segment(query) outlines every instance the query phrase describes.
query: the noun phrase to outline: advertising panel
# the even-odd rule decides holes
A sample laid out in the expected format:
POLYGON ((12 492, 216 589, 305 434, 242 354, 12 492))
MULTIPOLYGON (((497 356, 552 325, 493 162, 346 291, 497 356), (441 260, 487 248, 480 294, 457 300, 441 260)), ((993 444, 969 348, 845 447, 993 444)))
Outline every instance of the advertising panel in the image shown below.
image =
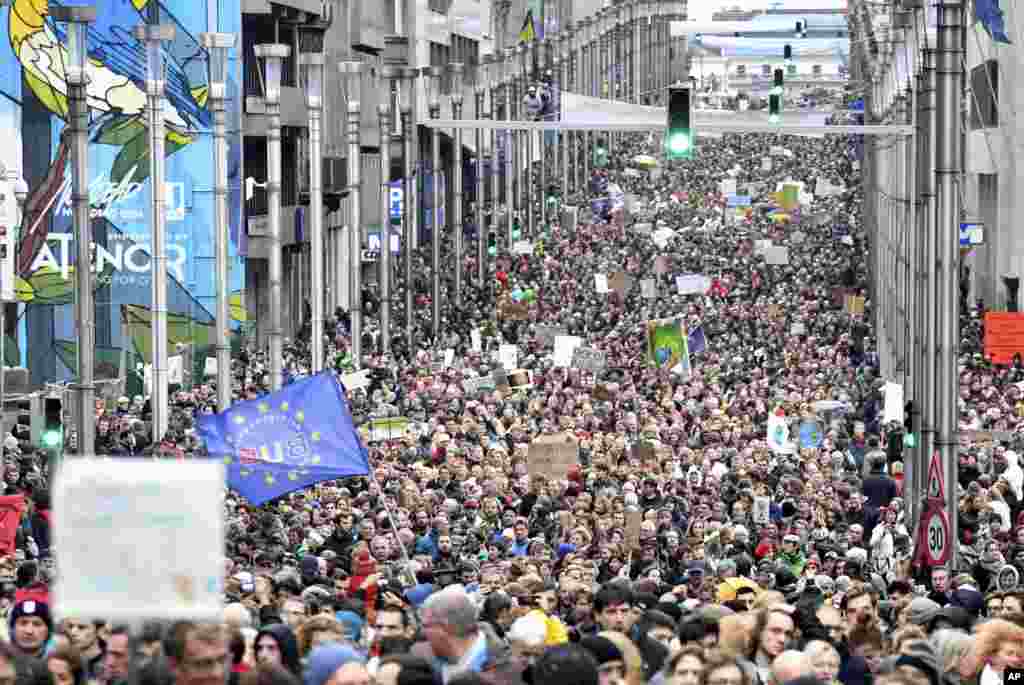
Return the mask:
MULTIPOLYGON (((22 221, 15 229, 16 263, 15 288, 20 317, 7 331, 7 348, 29 367, 33 383, 70 379, 74 370, 78 335, 72 306, 77 254, 72 224, 71 139, 67 129, 68 89, 62 65, 67 58, 66 29, 50 18, 47 0, 13 0, 0 10, 0 29, 8 34, 0 44, 0 129, 9 123, 14 139, 6 139, 0 157, 22 170, 30 189, 22 221)), ((146 21, 156 0, 93 0, 98 18, 88 31, 90 116, 87 183, 92 222, 98 380, 115 375, 122 351, 128 350, 132 364, 151 362, 150 332, 152 267, 150 211, 151 193, 143 47, 132 36, 131 27, 146 21)), ((207 56, 198 39, 204 30, 240 34, 241 12, 238 0, 216 0, 217 7, 198 12, 196 0, 159 0, 159 22, 175 25, 175 39, 165 44, 165 187, 158 189, 166 201, 166 235, 168 270, 168 341, 173 355, 180 344, 201 347, 215 343, 214 192, 212 114, 208 101, 207 56)), ((243 304, 244 267, 239 252, 241 213, 241 69, 240 44, 230 54, 228 87, 229 285, 233 329, 237 330, 248 320, 243 304)))

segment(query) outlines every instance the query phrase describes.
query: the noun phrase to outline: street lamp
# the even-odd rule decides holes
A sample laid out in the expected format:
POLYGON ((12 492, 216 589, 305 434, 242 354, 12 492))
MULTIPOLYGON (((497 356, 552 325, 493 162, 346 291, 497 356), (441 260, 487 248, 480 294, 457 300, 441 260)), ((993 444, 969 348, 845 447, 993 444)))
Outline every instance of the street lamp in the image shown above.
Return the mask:
MULTIPOLYGON (((523 152, 529 153, 530 132, 516 130, 515 135, 519 142, 514 159, 517 204, 520 214, 520 234, 522 238, 522 217, 532 217, 532 209, 528 206, 529 197, 527 175, 523 168, 523 152)), ((519 83, 518 93, 513 105, 517 114, 517 120, 525 119, 525 108, 523 104, 523 98, 526 94, 528 85, 528 71, 529 49, 526 43, 520 43, 517 47, 516 51, 518 71, 514 77, 519 83)), ((527 227, 532 230, 532 225, 527 227)))
POLYGON ((210 106, 213 113, 214 159, 214 196, 216 296, 216 354, 217 362, 216 383, 218 412, 226 411, 231 403, 232 392, 230 368, 228 262, 229 259, 228 174, 226 127, 226 88, 229 50, 234 47, 235 37, 232 33, 200 33, 200 43, 207 52, 208 89, 210 106))
MULTIPOLYGON (((431 307, 432 335, 435 344, 439 337, 441 320, 441 295, 440 272, 441 250, 440 199, 439 175, 440 169, 440 146, 439 131, 435 126, 431 131, 430 173, 432 197, 431 217, 432 265, 431 307)), ((426 90, 429 118, 435 120, 440 118, 440 84, 443 71, 440 67, 429 66, 421 69, 422 81, 426 90)))
POLYGON ((280 105, 283 60, 291 56, 291 47, 281 44, 260 44, 253 47, 255 58, 263 60, 262 84, 264 92, 265 112, 268 119, 267 130, 267 191, 269 231, 268 270, 270 309, 269 352, 270 360, 271 390, 277 392, 282 386, 283 380, 282 369, 283 361, 282 328, 282 267, 281 228, 281 128, 280 105))
MULTIPOLYGON (((456 128, 454 132, 453 179, 452 177, 454 203, 450 219, 454 235, 455 265, 454 301, 458 307, 462 307, 463 255, 463 154, 462 150, 463 132, 462 128, 456 128)), ((464 97, 463 93, 464 65, 459 62, 451 62, 447 67, 451 91, 452 118, 456 120, 461 119, 464 97)))
MULTIPOLYGON (((512 129, 506 129, 504 146, 505 164, 505 194, 506 236, 506 249, 511 252, 513 243, 514 221, 516 207, 514 193, 515 167, 514 158, 516 154, 514 134, 512 129)), ((501 64, 501 80, 503 84, 504 106, 504 120, 509 121, 514 120, 515 82, 515 49, 511 47, 506 47, 501 64)))
MULTIPOLYGON (((380 296, 380 352, 385 355, 390 354, 391 346, 390 313, 391 307, 391 230, 390 207, 391 141, 394 128, 392 102, 396 82, 402 75, 402 67, 392 63, 377 69, 377 89, 382 95, 378 110, 378 119, 380 142, 380 190, 381 196, 380 253, 378 257, 378 284, 380 296)), ((385 39, 386 43, 407 41, 403 36, 390 36, 385 39)))
POLYGON ((68 122, 71 135, 72 217, 76 243, 75 314, 78 324, 77 368, 78 382, 75 395, 75 415, 78 456, 85 456, 94 450, 94 400, 95 312, 90 267, 91 259, 90 248, 92 237, 90 210, 88 195, 88 156, 89 114, 86 90, 88 82, 87 26, 96 20, 96 8, 83 6, 70 7, 56 6, 49 9, 54 21, 66 25, 68 61, 64 66, 68 90, 69 115, 68 122))
POLYGON ((338 64, 347 111, 343 129, 347 146, 347 164, 349 220, 349 306, 349 313, 351 324, 351 355, 353 363, 358 370, 362 364, 361 346, 362 336, 361 287, 361 262, 362 236, 360 203, 361 199, 360 148, 361 92, 363 63, 355 61, 345 61, 338 64))
POLYGON ((304 89, 308 116, 309 149, 310 281, 310 331, 311 373, 316 374, 323 370, 324 358, 324 219, 322 174, 323 166, 323 148, 322 125, 324 70, 325 61, 324 48, 324 35, 329 25, 331 2, 325 4, 325 17, 303 26, 301 31, 308 50, 299 55, 300 75, 304 89))
MULTIPOLYGON (((484 223, 484 177, 486 168, 484 146, 484 131, 478 127, 475 132, 476 161, 474 218, 477 235, 477 287, 482 291, 485 285, 487 257, 487 245, 490 232, 484 223)), ((474 115, 479 120, 489 120, 491 113, 485 112, 485 99, 487 90, 490 86, 494 59, 492 54, 484 54, 478 67, 474 91, 474 115)), ((494 199, 492 195, 491 212, 494 213, 494 199)), ((493 174, 493 161, 490 166, 493 174)))
POLYGON ((405 288, 404 293, 407 354, 411 354, 414 347, 414 321, 413 304, 414 298, 412 268, 412 251, 418 240, 419 220, 417 176, 414 170, 414 132, 412 118, 412 108, 416 93, 417 69, 405 66, 401 69, 400 92, 400 133, 403 150, 403 218, 404 233, 402 245, 403 267, 405 288))
POLYGON ((165 182, 164 78, 165 68, 162 43, 173 40, 175 33, 174 25, 141 24, 134 27, 134 37, 144 44, 146 60, 146 86, 148 106, 150 181, 151 198, 150 215, 152 229, 152 277, 151 281, 153 365, 151 403, 153 415, 153 443, 162 440, 167 429, 168 398, 167 281, 165 182))

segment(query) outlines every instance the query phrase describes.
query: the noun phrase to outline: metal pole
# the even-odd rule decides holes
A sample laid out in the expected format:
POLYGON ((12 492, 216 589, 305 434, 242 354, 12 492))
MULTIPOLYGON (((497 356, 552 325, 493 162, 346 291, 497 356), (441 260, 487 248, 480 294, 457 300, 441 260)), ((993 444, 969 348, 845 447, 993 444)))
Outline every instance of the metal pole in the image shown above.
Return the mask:
MULTIPOLYGON (((440 335, 441 319, 441 300, 442 296, 440 272, 441 252, 441 244, 443 237, 443 228, 440 223, 440 207, 441 199, 439 178, 440 174, 440 146, 439 129, 433 128, 430 133, 431 152, 430 161, 430 171, 432 198, 432 253, 431 266, 432 270, 431 289, 431 333, 435 345, 440 335)), ((428 105, 430 119, 440 119, 440 102, 438 96, 438 84, 443 72, 440 67, 424 67, 420 73, 427 82, 430 97, 428 105)))
MULTIPOLYGON (((516 153, 512 129, 507 129, 506 134, 505 157, 505 172, 506 242, 505 249, 511 252, 513 241, 513 232, 515 208, 514 189, 514 178, 515 170, 514 157, 516 153)), ((504 103, 504 119, 509 121, 514 118, 513 111, 515 68, 515 49, 510 47, 505 49, 504 59, 506 80, 503 87, 504 103)))
POLYGON ((404 234, 402 249, 405 286, 405 312, 406 340, 408 353, 412 355, 415 336, 414 292, 412 247, 415 243, 419 217, 418 206, 417 177, 414 170, 416 154, 413 145, 412 101, 416 94, 415 84, 418 73, 416 69, 405 67, 402 71, 402 77, 407 86, 403 92, 408 95, 401 103, 400 117, 404 164, 403 172, 404 180, 403 186, 404 234))
MULTIPOLYGON (((553 89, 559 98, 555 116, 561 120, 561 91, 567 85, 568 58, 563 54, 568 36, 564 34, 562 38, 556 45, 555 67, 553 71, 553 89)), ((560 180, 560 205, 564 205, 567 201, 569 185, 568 162, 567 158, 569 133, 560 131, 557 134, 557 150, 556 161, 558 165, 560 180)), ((547 217, 548 222, 560 223, 557 214, 554 218, 547 217)))
MULTIPOLYGON (((500 184, 501 176, 499 172, 500 156, 499 152, 501 131, 493 128, 490 132, 491 150, 490 207, 489 230, 494 232, 496 239, 499 231, 500 209, 503 205, 500 201, 500 184)), ((502 116, 501 111, 502 107, 498 95, 501 86, 493 81, 489 84, 490 97, 489 98, 491 118, 498 121, 502 116)), ((485 255, 488 251, 488 247, 484 246, 485 255)), ((490 236, 488 232, 487 241, 489 242, 490 236)), ((501 56, 495 55, 496 60, 501 56)), ((488 260, 491 255, 487 254, 488 260)))
MULTIPOLYGON (((148 111, 152 241, 152 279, 151 284, 152 316, 151 341, 153 360, 151 404, 152 410, 152 436, 154 444, 163 439, 167 429, 168 398, 167 339, 167 276, 165 187, 164 114, 163 110, 164 94, 163 62, 161 57, 159 66, 148 63, 146 81, 148 111)), ((158 49, 162 42, 172 40, 175 33, 174 27, 147 24, 135 27, 135 37, 147 45, 147 49, 158 49)), ((78 245, 79 255, 86 258, 79 264, 90 264, 89 243, 78 245)), ((87 405, 81 408, 90 418, 94 419, 94 408, 87 405)))
POLYGON ((362 367, 361 343, 362 339, 361 269, 362 230, 361 225, 361 184, 360 161, 361 82, 363 66, 361 62, 341 62, 339 66, 341 77, 347 84, 347 107, 346 132, 350 214, 348 231, 349 247, 349 307, 351 326, 352 360, 356 368, 362 367))
POLYGON ((222 52, 216 59, 227 59, 226 51, 234 45, 235 37, 230 34, 203 33, 200 40, 211 56, 210 101, 213 116, 213 126, 215 250, 216 294, 216 351, 217 365, 216 382, 218 411, 222 412, 230 408, 232 393, 230 366, 230 329, 228 271, 229 249, 228 190, 228 167, 227 156, 225 83, 218 80, 212 75, 214 55, 218 51, 222 52))
MULTIPOLYGON (((307 101, 309 132, 310 182, 310 285, 311 319, 310 341, 311 357, 311 373, 316 374, 323 370, 324 358, 323 338, 324 334, 324 243, 323 222, 324 218, 322 176, 323 160, 323 148, 321 127, 322 115, 322 92, 307 93, 307 101)), ((324 56, 321 52, 301 55, 311 72, 317 68, 322 75, 324 67, 324 56)), ((315 79, 317 83, 306 87, 322 91, 322 79, 315 79)))
POLYGON ((919 482, 920 486, 926 483, 928 467, 936 441, 936 359, 937 355, 936 342, 936 289, 938 285, 936 270, 937 251, 936 196, 935 170, 936 166, 936 85, 935 50, 929 49, 924 51, 924 61, 925 89, 922 106, 922 126, 926 132, 923 138, 925 157, 924 164, 921 168, 924 209, 922 213, 922 294, 923 310, 921 316, 923 322, 922 331, 923 347, 920 402, 921 408, 921 446, 918 467, 923 477, 919 482))
POLYGON ((937 129, 949 134, 937 137, 936 167, 937 205, 936 224, 938 281, 937 288, 938 341, 936 377, 937 445, 945 474, 946 511, 949 516, 952 567, 956 568, 958 532, 957 519, 959 496, 957 490, 958 469, 957 348, 959 337, 959 307, 958 288, 959 266, 959 217, 958 184, 961 171, 961 139, 959 132, 962 121, 960 107, 962 83, 961 59, 963 51, 962 37, 963 5, 959 0, 940 0, 938 4, 939 15, 936 95, 937 129))
MULTIPOLYGON (((390 264, 390 181, 390 163, 391 113, 390 98, 386 96, 378 106, 378 117, 380 136, 380 201, 381 215, 380 238, 380 253, 378 259, 378 285, 380 296, 380 352, 385 355, 390 354, 390 285, 391 281, 390 264)), ((390 89, 393 82, 391 74, 393 67, 383 67, 382 85, 390 89)))
MULTIPOLYGON (((517 129, 514 133, 515 141, 514 169, 515 189, 515 204, 520 220, 520 227, 525 216, 525 194, 523 167, 523 156, 525 149, 524 143, 526 139, 523 132, 517 129)), ((526 45, 520 44, 516 50, 518 69, 514 71, 513 82, 514 94, 512 100, 513 118, 525 120, 525 109, 522 105, 522 99, 526 92, 525 57, 526 45)))
MULTIPOLYGON (((474 220, 476 225, 477 239, 477 283, 479 290, 484 288, 486 276, 487 252, 487 232, 484 221, 484 176, 486 168, 484 146, 484 131, 478 128, 474 131, 476 152, 475 201, 475 213, 474 220)), ((484 112, 486 88, 481 73, 488 73, 491 55, 485 55, 484 60, 484 65, 478 73, 474 101, 474 114, 477 119, 490 119, 489 113, 484 112)), ((494 211, 493 197, 490 211, 494 211)))
MULTIPOLYGON (((453 196, 454 204, 450 216, 454 245, 455 261, 454 303, 458 308, 463 305, 463 257, 464 253, 463 200, 463 155, 462 151, 463 139, 463 129, 455 129, 453 145, 454 146, 452 182, 454 186, 453 196)), ((462 119, 463 95, 461 88, 464 68, 463 63, 450 63, 448 67, 453 85, 451 97, 452 115, 455 120, 462 119)))

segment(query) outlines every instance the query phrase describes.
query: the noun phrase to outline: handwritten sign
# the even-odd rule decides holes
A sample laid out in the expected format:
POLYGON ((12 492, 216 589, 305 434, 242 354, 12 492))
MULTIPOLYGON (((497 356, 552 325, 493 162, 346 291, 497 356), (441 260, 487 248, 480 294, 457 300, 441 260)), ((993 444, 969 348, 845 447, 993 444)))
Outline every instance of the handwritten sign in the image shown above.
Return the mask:
POLYGON ((552 355, 554 366, 558 368, 565 368, 571 366, 573 359, 573 351, 583 343, 582 338, 575 336, 556 336, 554 343, 554 349, 552 355))
POLYGON ((498 356, 499 361, 506 371, 515 369, 518 365, 518 347, 515 345, 504 344, 499 347, 498 356))
POLYGON ((610 289, 609 288, 608 277, 604 274, 595 274, 594 278, 595 280, 595 286, 596 292, 603 294, 608 293, 610 289))
POLYGON ((859 315, 864 313, 865 298, 861 296, 847 295, 844 299, 844 308, 846 312, 852 315, 859 315))
POLYGON ((632 549, 640 547, 640 534, 643 521, 643 512, 631 510, 626 512, 626 525, 625 536, 627 546, 632 549))
POLYGON ((984 354, 996 364, 1009 364, 1013 359, 1014 355, 1019 353, 1024 355, 1024 313, 998 312, 989 312, 985 314, 984 339, 984 354))
POLYGON ((578 463, 578 443, 573 436, 567 433, 539 436, 530 443, 527 454, 527 466, 529 474, 554 479, 562 479, 567 476, 571 467, 578 463))
POLYGON ((572 367, 587 370, 596 373, 603 371, 606 366, 607 361, 605 352, 594 348, 580 346, 574 349, 572 355, 572 367))
POLYGON ((64 462, 54 490, 54 547, 60 550, 61 565, 74 571, 59 574, 53 591, 57 616, 124 621, 143 619, 178 619, 219 620, 222 608, 222 560, 224 552, 223 493, 225 478, 224 465, 214 461, 170 462, 77 459, 64 462))

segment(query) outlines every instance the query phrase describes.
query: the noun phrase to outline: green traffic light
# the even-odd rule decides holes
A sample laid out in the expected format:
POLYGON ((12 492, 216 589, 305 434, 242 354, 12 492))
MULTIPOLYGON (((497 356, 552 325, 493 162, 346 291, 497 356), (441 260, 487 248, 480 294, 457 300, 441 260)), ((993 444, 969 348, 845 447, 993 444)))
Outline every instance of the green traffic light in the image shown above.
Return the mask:
POLYGON ((770 114, 769 117, 769 122, 772 123, 778 123, 780 119, 779 115, 777 114, 770 114))
POLYGON ((916 435, 912 433, 905 433, 903 441, 905 448, 915 448, 917 445, 916 435))
POLYGON ((52 430, 43 433, 42 440, 44 446, 51 448, 57 447, 60 443, 61 439, 61 435, 60 431, 52 430))
POLYGON ((691 140, 689 134, 684 132, 677 132, 672 134, 669 140, 669 151, 675 154, 683 154, 689 151, 691 144, 691 140))

